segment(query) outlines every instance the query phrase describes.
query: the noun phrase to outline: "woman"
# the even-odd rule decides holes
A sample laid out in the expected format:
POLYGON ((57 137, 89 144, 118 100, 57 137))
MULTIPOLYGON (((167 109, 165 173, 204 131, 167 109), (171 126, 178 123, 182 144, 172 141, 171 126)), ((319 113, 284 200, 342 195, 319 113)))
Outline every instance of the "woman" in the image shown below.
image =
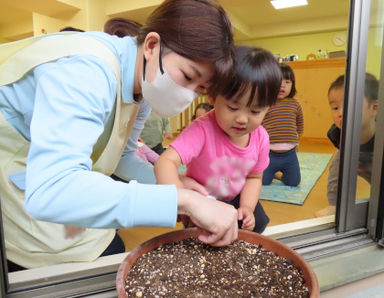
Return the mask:
MULTIPOLYGON (((177 215, 188 215, 201 230, 200 240, 213 245, 226 245, 237 237, 236 210, 225 204, 206 198, 191 190, 177 190, 174 185, 145 185, 132 181, 128 183, 113 180, 108 175, 113 173, 129 136, 128 143, 136 140, 151 109, 166 117, 178 114, 203 90, 223 79, 232 67, 232 35, 229 21, 224 11, 216 2, 209 0, 165 0, 150 16, 135 39, 130 37, 121 38, 100 32, 75 33, 68 36, 48 36, 22 50, 27 52, 36 51, 32 56, 51 56, 46 60, 33 61, 31 69, 23 69, 24 75, 12 81, 17 72, 7 72, 0 88, 0 144, 8 144, 0 149, 0 191, 8 261, 27 268, 73 261, 91 261, 102 255, 124 251, 124 247, 115 232, 116 228, 139 226, 174 226, 177 215), (41 41, 44 51, 36 45, 41 41), (54 56, 55 51, 60 52, 59 58, 54 56), (69 55, 62 48, 70 48, 69 55), (71 225, 85 229, 70 227, 64 225, 71 225)), ((185 187, 193 189, 199 187, 187 179, 185 187)), ((9 58, 7 67, 17 62, 9 58)), ((0 66, 0 77, 5 68, 0 66)))

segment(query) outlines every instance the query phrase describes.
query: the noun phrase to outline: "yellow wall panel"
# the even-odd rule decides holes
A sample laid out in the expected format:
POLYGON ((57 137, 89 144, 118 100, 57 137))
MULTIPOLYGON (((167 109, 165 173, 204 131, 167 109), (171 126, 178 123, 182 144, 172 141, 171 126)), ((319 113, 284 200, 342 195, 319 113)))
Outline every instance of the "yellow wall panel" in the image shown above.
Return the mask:
POLYGON ((314 138, 327 138, 327 131, 333 122, 331 117, 327 94, 330 85, 337 77, 345 72, 345 59, 328 59, 324 60, 291 62, 287 63, 291 66, 295 74, 297 94, 295 97, 298 99, 302 106, 304 117, 304 130, 303 137, 314 138))
POLYGON ((342 32, 347 34, 347 31, 334 31, 330 32, 326 32, 307 34, 302 34, 286 36, 282 36, 267 38, 250 40, 240 43, 245 44, 259 46, 269 50, 273 53, 279 53, 281 57, 293 55, 298 55, 299 60, 305 60, 308 54, 316 54, 319 49, 330 52, 335 51, 346 50, 347 45, 341 46, 339 47, 334 45, 332 40, 335 34, 342 32))

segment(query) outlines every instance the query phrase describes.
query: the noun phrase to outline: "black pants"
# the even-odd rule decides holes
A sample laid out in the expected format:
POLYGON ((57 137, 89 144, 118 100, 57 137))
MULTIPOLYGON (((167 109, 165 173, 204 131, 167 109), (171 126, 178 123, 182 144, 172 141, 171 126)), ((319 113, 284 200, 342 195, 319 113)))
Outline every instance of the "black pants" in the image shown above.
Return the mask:
MULTIPOLYGON (((266 213, 265 212, 259 200, 254 210, 255 226, 253 230, 253 232, 260 233, 260 234, 264 231, 268 224, 270 220, 266 213)), ((227 203, 233 206, 237 209, 239 208, 240 199, 240 195, 238 195, 231 201, 225 203, 227 203)), ((239 228, 241 228, 242 222, 243 221, 239 221, 239 228)))
POLYGON ((160 143, 155 146, 151 148, 154 151, 158 154, 161 155, 165 150, 165 149, 162 144, 163 143, 160 143))
MULTIPOLYGON (((125 247, 124 243, 118 234, 116 232, 115 236, 112 241, 102 254, 99 256, 104 256, 116 254, 125 252, 125 247)), ((8 272, 11 272, 23 270, 27 269, 9 260, 7 260, 8 272)))
POLYGON ((286 152, 281 153, 270 151, 269 156, 270 162, 267 168, 263 171, 262 184, 265 185, 270 185, 273 179, 276 172, 281 171, 283 175, 282 176, 282 180, 285 185, 292 186, 298 186, 301 180, 301 176, 300 167, 296 151, 296 148, 292 148, 292 149, 286 152))

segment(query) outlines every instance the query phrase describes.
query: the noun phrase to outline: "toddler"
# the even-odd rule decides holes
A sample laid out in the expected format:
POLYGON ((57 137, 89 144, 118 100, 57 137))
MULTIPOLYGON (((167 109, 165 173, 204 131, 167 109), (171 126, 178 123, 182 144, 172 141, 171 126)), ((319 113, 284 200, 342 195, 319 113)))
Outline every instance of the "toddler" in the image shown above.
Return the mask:
POLYGON ((154 164, 157 159, 158 159, 159 155, 145 144, 145 142, 140 138, 139 137, 137 144, 136 154, 143 160, 152 164, 154 164))
MULTIPOLYGON (((375 133, 375 126, 378 104, 378 97, 379 81, 371 74, 366 72, 364 98, 362 112, 362 119, 360 141, 360 150, 358 170, 358 175, 365 179, 370 183, 372 171, 372 164, 375 133)), ((328 92, 328 98, 331 111, 331 115, 334 123, 329 130, 327 135, 336 148, 339 148, 340 142, 342 123, 344 95, 344 75, 340 75, 330 86, 328 92)), ((327 186, 327 197, 329 206, 316 212, 315 215, 317 217, 335 214, 338 186, 340 155, 340 151, 337 151, 330 165, 327 186)))
POLYGON ((205 187, 205 194, 232 205, 238 210, 239 228, 262 233, 270 220, 258 199, 262 183, 262 174, 269 162, 269 137, 264 128, 260 125, 268 109, 276 100, 281 82, 281 72, 278 64, 270 52, 256 47, 236 46, 234 73, 227 84, 223 84, 215 90, 208 90, 214 101, 214 109, 192 122, 159 158, 155 164, 155 174, 159 184, 175 184, 179 188, 183 187, 178 172, 178 167, 182 164, 187 165, 186 175, 205 187))
POLYGON ((275 105, 271 106, 262 123, 269 135, 270 139, 270 154, 269 152, 270 164, 263 174, 263 185, 270 185, 276 173, 277 178, 281 179, 284 184, 291 186, 296 186, 300 183, 301 179, 300 167, 296 152, 299 142, 300 137, 304 129, 304 124, 302 108, 298 100, 294 98, 296 92, 294 72, 290 66, 282 63, 280 65, 282 72, 283 78, 278 96, 278 99, 275 105))

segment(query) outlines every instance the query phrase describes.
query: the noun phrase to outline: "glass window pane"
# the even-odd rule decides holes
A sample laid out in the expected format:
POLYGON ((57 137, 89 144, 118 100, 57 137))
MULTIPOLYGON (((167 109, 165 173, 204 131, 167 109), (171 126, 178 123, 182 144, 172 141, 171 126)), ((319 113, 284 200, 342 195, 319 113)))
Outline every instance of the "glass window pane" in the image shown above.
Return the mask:
POLYGON ((378 96, 380 76, 383 35, 383 20, 384 12, 383 1, 377 0, 371 0, 370 21, 368 40, 365 85, 361 121, 360 151, 359 158, 358 174, 356 190, 356 200, 366 199, 370 197, 370 187, 372 171, 372 164, 376 125, 376 118, 378 107, 378 96))

